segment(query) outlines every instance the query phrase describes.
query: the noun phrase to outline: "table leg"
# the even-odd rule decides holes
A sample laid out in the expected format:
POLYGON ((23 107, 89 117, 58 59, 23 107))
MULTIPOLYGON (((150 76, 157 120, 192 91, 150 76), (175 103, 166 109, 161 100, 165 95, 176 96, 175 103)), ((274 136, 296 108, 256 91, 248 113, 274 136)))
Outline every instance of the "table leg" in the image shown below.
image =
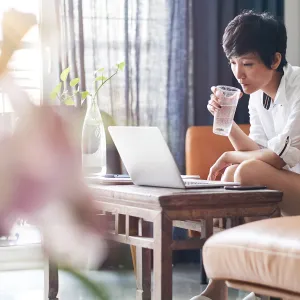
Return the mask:
POLYGON ((137 247, 136 250, 136 261, 137 265, 136 272, 136 283, 137 287, 136 296, 136 300, 151 300, 151 249, 146 249, 141 247, 137 247))
POLYGON ((281 217, 281 211, 279 207, 277 207, 277 208, 273 213, 270 217, 269 215, 269 218, 276 218, 281 217))
MULTIPOLYGON (((211 236, 213 235, 213 218, 209 217, 204 219, 203 220, 201 231, 204 237, 207 239, 211 236)), ((200 255, 200 284, 207 284, 208 282, 208 280, 205 269, 204 268, 202 256, 202 250, 201 248, 200 255)))
MULTIPOLYGON (((148 249, 140 247, 136 247, 136 286, 137 284, 136 299, 139 300, 151 300, 151 249, 148 249)), ((140 219, 139 222, 139 236, 147 237, 150 236, 150 224, 140 219)))
POLYGON ((208 280, 204 266, 203 262, 202 253, 202 248, 200 251, 200 284, 203 285, 208 284, 208 280))
POLYGON ((158 300, 172 300, 172 251, 171 247, 172 239, 172 221, 164 213, 160 213, 155 219, 153 224, 154 230, 153 229, 154 245, 154 278, 153 299, 158 300))
POLYGON ((58 300, 57 296, 58 294, 59 284, 58 279, 59 281, 58 274, 58 270, 57 266, 53 263, 49 261, 49 284, 48 299, 51 300, 58 300))

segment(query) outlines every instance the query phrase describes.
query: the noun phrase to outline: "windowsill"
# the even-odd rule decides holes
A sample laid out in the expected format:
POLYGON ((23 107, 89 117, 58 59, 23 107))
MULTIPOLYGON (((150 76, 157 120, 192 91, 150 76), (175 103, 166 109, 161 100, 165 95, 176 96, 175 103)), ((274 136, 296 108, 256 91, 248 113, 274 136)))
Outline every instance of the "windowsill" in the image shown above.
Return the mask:
POLYGON ((44 264, 44 254, 40 244, 30 244, 32 245, 27 245, 7 247, 0 247, 0 271, 17 270, 34 269, 39 268, 43 268, 44 264))
POLYGON ((43 250, 41 246, 41 241, 39 233, 37 229, 33 227, 28 225, 22 226, 16 226, 13 231, 13 235, 15 232, 19 233, 19 238, 14 241, 10 240, 9 242, 4 240, 0 240, 0 271, 17 270, 34 269, 39 268, 43 268, 44 256, 43 250))

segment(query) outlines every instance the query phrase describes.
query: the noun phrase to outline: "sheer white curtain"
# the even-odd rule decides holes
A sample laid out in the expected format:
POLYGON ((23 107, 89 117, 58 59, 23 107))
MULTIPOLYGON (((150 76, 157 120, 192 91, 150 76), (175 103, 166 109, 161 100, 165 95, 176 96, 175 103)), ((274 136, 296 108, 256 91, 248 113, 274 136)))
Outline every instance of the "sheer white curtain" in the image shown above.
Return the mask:
POLYGON ((193 78, 192 74, 193 64, 192 20, 191 15, 193 1, 168 0, 56 0, 59 7, 59 15, 62 25, 61 30, 62 40, 62 68, 69 66, 78 74, 84 75, 86 88, 90 91, 94 90, 95 69, 104 68, 110 75, 114 70, 115 64, 125 60, 126 66, 124 72, 121 72, 105 85, 98 95, 100 109, 112 116, 118 125, 158 126, 169 144, 181 171, 184 172, 184 144, 186 129, 188 125, 193 123, 193 78))
POLYGON ((88 87, 92 89, 93 72, 95 68, 103 67, 110 71, 116 63, 122 61, 126 61, 126 69, 111 81, 99 94, 99 101, 101 109, 111 114, 120 125, 154 125, 159 127, 166 133, 166 112, 167 90, 168 60, 168 47, 167 40, 169 11, 165 0, 140 1, 134 0, 123 1, 115 0, 87 0, 83 7, 85 50, 86 82, 88 87))

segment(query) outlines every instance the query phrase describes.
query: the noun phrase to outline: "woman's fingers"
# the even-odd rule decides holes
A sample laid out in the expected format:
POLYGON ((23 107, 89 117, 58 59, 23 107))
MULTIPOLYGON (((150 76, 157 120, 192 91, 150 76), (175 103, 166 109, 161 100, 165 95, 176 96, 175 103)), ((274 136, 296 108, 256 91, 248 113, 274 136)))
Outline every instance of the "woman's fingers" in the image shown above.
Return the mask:
POLYGON ((220 109, 218 108, 216 108, 212 106, 209 104, 207 106, 208 111, 213 115, 220 109))
POLYGON ((207 107, 208 111, 213 115, 215 114, 215 112, 214 108, 210 105, 208 103, 207 107))
POLYGON ((207 108, 210 112, 210 113, 214 115, 221 107, 220 102, 218 95, 218 91, 216 87, 214 86, 211 87, 212 94, 210 96, 210 100, 208 102, 207 108))
POLYGON ((208 102, 207 108, 210 112, 211 113, 214 115, 221 107, 216 96, 213 94, 211 94, 210 99, 208 102))
POLYGON ((219 101, 214 95, 211 95, 211 97, 209 101, 208 102, 209 104, 216 108, 221 108, 221 104, 220 106, 219 101))
POLYGON ((212 181, 216 179, 217 175, 217 172, 215 170, 211 169, 210 168, 209 174, 207 180, 208 180, 212 181))
POLYGON ((223 95, 221 91, 214 86, 213 87, 212 85, 211 90, 213 94, 217 99, 221 97, 223 95))

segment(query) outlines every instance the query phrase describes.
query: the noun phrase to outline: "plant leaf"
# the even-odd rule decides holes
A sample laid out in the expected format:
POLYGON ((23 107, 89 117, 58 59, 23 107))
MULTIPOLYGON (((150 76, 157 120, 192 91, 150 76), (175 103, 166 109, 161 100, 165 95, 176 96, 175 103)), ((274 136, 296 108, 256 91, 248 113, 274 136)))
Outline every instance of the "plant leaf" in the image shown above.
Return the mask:
POLYGON ((68 106, 72 106, 75 105, 74 100, 73 101, 72 97, 68 96, 70 97, 68 97, 64 100, 64 104, 68 106))
POLYGON ((92 95, 87 91, 83 91, 82 93, 81 91, 81 99, 84 100, 86 99, 88 95, 92 95))
POLYGON ((62 83, 60 82, 52 91, 50 95, 50 97, 53 101, 57 96, 60 91, 61 91, 62 83))
POLYGON ((109 296, 107 291, 105 287, 102 283, 96 282, 92 280, 85 275, 75 270, 68 267, 59 267, 59 269, 64 271, 70 274, 80 282, 92 295, 96 297, 97 300, 109 300, 109 296))
POLYGON ((125 62, 120 62, 122 63, 117 64, 118 69, 122 71, 123 71, 125 66, 125 62))
POLYGON ((76 86, 79 82, 81 80, 79 78, 75 78, 71 80, 70 85, 72 87, 76 86))
POLYGON ((65 82, 69 74, 70 70, 69 66, 68 68, 67 68, 64 70, 62 72, 60 76, 60 79, 64 82, 65 82))
POLYGON ((51 100, 55 100, 57 96, 57 92, 53 92, 53 90, 50 94, 50 98, 51 100))
POLYGON ((101 68, 97 70, 94 72, 95 76, 98 72, 104 72, 104 68, 101 68))
POLYGON ((96 82, 97 81, 104 81, 108 78, 104 76, 99 76, 97 77, 96 78, 94 81, 96 82))

